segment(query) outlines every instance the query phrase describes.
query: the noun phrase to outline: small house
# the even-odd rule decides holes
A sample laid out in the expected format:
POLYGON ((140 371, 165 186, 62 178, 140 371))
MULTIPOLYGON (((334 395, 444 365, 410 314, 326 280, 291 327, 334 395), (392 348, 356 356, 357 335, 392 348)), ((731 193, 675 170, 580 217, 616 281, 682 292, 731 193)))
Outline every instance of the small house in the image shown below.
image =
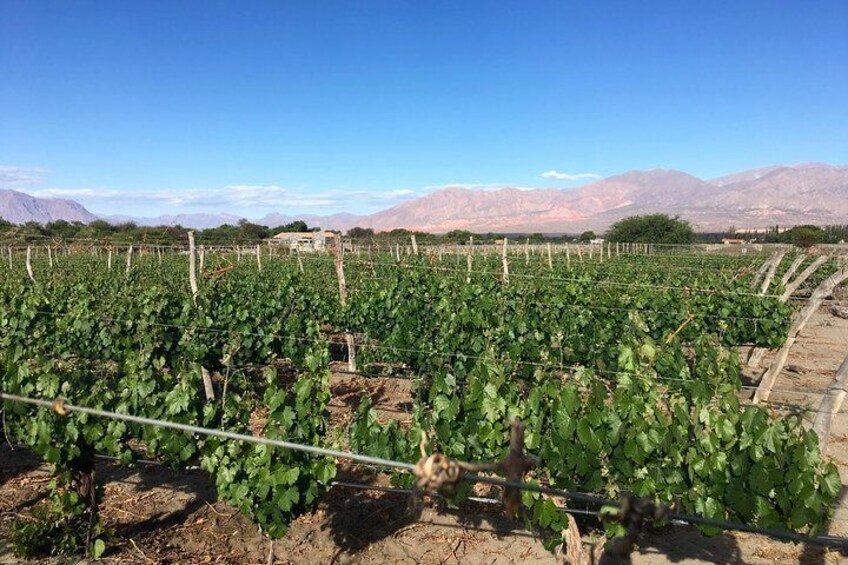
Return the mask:
POLYGON ((307 252, 313 252, 324 251, 329 249, 336 244, 337 238, 337 234, 329 231, 319 231, 317 232, 283 232, 275 235, 269 240, 272 244, 288 246, 292 249, 307 252))

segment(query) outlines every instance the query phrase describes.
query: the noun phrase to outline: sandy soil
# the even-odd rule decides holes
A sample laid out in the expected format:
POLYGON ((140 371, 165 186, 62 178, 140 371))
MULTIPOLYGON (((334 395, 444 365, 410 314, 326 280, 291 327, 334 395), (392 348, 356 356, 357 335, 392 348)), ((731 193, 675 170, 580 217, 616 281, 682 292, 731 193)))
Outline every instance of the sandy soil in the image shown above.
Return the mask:
MULTIPOLYGON (((102 511, 106 523, 115 533, 104 563, 268 563, 270 554, 275 563, 555 563, 556 558, 535 534, 502 516, 498 505, 469 502, 458 510, 447 509, 440 501, 429 500, 419 517, 410 511, 408 496, 340 487, 333 488, 314 513, 296 519, 286 537, 271 544, 248 520, 216 498, 214 489, 202 472, 176 473, 154 465, 129 469, 102 462, 97 471, 107 484, 102 511)), ((848 563, 848 558, 814 548, 776 542, 757 536, 727 534, 709 539, 689 527, 672 526, 645 535, 632 561, 637 564, 684 563, 848 563)), ((801 389, 804 393, 774 392, 771 401, 816 407, 837 368, 848 351, 848 321, 832 316, 827 308, 821 308, 792 350, 787 368, 778 379, 774 389, 801 389)), ((0 563, 16 563, 3 535, 10 520, 38 502, 49 476, 47 467, 25 450, 10 451, 6 445, 0 447, 0 563)), ((334 374, 331 417, 335 424, 343 423, 363 392, 367 390, 384 418, 406 419, 410 408, 412 383, 407 380, 334 374)), ((826 453, 839 465, 843 480, 848 484, 848 412, 836 415, 826 453)), ((349 468, 340 470, 338 481, 386 484, 384 479, 349 468)), ((839 506, 829 529, 833 535, 848 535, 848 504, 839 506)))

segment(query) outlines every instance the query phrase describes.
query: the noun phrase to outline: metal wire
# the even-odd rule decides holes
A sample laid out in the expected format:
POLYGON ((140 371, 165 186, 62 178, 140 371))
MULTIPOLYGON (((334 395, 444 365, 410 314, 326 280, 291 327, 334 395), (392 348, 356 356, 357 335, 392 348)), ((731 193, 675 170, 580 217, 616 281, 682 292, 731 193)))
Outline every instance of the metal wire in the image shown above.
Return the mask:
MULTIPOLYGON (((206 435, 300 451, 317 455, 349 460, 359 463, 383 466, 410 472, 416 467, 412 464, 320 447, 243 434, 179 423, 136 416, 63 403, 62 408, 68 412, 76 412, 148 425, 163 427, 196 434, 206 435)), ((784 541, 792 541, 848 550, 848 538, 829 536, 810 536, 793 532, 760 528, 726 520, 672 512, 668 514, 668 519, 680 521, 695 525, 711 526, 725 530, 732 530, 767 536, 784 541)), ((621 503, 592 495, 571 492, 536 484, 471 474, 466 474, 462 479, 473 482, 520 489, 574 501, 617 508, 621 508, 621 503)), ((51 401, 9 394, 0 392, 0 400, 10 401, 33 405, 43 408, 53 409, 55 404, 51 401)))

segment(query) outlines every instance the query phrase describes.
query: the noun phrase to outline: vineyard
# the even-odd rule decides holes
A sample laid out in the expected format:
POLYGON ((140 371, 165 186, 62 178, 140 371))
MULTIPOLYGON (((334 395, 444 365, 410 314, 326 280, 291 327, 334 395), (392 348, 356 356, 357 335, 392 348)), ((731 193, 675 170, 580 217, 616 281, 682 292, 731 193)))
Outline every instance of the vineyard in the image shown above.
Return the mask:
MULTIPOLYGON (((845 270, 837 253, 816 255, 792 251, 708 252, 697 248, 546 246, 417 248, 356 246, 333 254, 296 254, 269 247, 104 247, 72 243, 9 250, 8 266, 0 269, 0 384, 3 440, 11 446, 25 446, 56 469, 43 498, 28 514, 8 522, 7 541, 22 558, 86 552, 96 558, 110 554, 109 524, 97 514, 106 492, 94 464, 99 456, 128 467, 150 459, 177 471, 199 466, 222 499, 253 521, 266 537, 281 539, 297 517, 312 513, 334 485, 351 474, 385 478, 394 490, 446 497, 451 508, 481 495, 481 483, 503 487, 506 511, 554 551, 563 546, 572 511, 598 502, 582 526, 630 539, 640 530, 628 522, 634 514, 610 508, 644 500, 664 510, 648 523, 661 526, 674 519, 699 525, 704 535, 716 535, 727 525, 814 537, 826 532, 842 489, 838 467, 823 454, 808 411, 776 409, 751 399, 755 385, 744 376, 748 351, 788 349, 800 314, 821 285, 845 270), (349 376, 374 382, 407 382, 411 398, 400 414, 385 414, 373 389, 357 390, 347 412, 335 418, 333 380, 349 376), (455 478, 420 470, 437 452, 455 478), (278 447, 288 444, 319 448, 318 452, 278 447), (232 436, 206 434, 202 430, 224 430, 232 436)), ((841 541, 818 537, 819 542, 845 547, 841 541)))

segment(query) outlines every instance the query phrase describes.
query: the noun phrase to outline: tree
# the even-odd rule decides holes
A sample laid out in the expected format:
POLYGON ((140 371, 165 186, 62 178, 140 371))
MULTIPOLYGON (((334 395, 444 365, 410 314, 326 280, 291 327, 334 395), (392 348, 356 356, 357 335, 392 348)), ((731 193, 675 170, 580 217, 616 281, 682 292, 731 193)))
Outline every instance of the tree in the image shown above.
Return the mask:
POLYGON ((370 228, 354 227, 347 231, 347 235, 352 238, 362 239, 367 238, 373 237, 374 234, 374 230, 370 228))
POLYGON ((671 217, 665 214, 653 214, 649 215, 628 217, 618 221, 611 227, 606 236, 609 241, 620 242, 658 243, 663 244, 685 244, 695 242, 696 236, 689 223, 676 217, 671 217))
POLYGON ((588 230, 589 231, 584 231, 578 238, 579 241, 584 242, 590 241, 594 239, 596 239, 596 235, 594 231, 588 230))
POLYGON ((284 225, 278 228, 276 228, 275 233, 283 232, 290 233, 297 233, 308 232, 309 230, 307 223, 301 220, 297 220, 284 225))
POLYGON ((824 229, 811 225, 804 225, 800 226, 796 226, 783 233, 783 240, 791 243, 799 247, 806 248, 810 247, 818 243, 826 243, 829 239, 829 235, 824 229))

